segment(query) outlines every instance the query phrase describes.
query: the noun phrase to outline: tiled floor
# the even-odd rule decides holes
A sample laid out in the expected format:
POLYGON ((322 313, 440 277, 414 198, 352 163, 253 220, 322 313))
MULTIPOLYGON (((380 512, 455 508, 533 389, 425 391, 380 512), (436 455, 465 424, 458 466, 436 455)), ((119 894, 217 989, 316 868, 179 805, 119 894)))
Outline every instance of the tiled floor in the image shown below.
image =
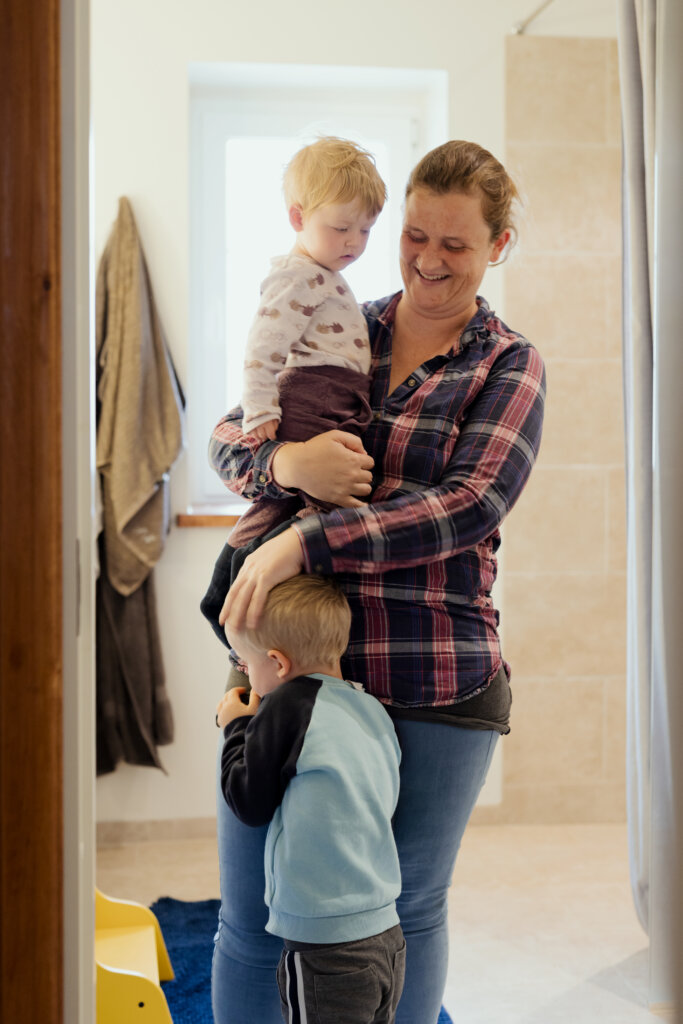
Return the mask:
POLYGON ((451 968, 445 1002, 457 1024, 642 1024, 657 1020, 647 1011, 648 943, 633 910, 629 885, 626 828, 618 825, 548 826, 507 826, 471 828, 465 835, 450 895, 451 968))
MULTIPOLYGON (((507 826, 472 826, 465 836, 450 896, 451 965, 445 1003, 456 1024, 653 1024, 657 1019, 647 1010, 647 939, 637 921, 630 897, 625 826, 615 825, 553 826, 507 826)), ((97 883, 107 894, 148 903, 166 894, 181 899, 201 899, 218 896, 217 860, 213 839, 178 839, 111 845, 98 850, 97 883)))

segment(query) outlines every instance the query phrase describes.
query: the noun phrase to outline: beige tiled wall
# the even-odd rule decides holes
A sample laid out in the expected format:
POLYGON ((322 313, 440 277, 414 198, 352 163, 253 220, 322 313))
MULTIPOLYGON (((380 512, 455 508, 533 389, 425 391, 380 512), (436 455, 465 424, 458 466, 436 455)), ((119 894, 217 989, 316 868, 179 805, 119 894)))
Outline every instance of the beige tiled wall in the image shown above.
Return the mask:
POLYGON ((625 543, 620 311, 620 125, 616 41, 515 36, 508 38, 506 58, 506 165, 521 186, 526 208, 518 251, 505 271, 505 320, 537 345, 546 361, 548 394, 541 456, 528 486, 503 530, 500 600, 505 653, 513 672, 512 732, 504 741, 504 794, 502 806, 477 808, 475 822, 618 822, 625 819, 625 543))

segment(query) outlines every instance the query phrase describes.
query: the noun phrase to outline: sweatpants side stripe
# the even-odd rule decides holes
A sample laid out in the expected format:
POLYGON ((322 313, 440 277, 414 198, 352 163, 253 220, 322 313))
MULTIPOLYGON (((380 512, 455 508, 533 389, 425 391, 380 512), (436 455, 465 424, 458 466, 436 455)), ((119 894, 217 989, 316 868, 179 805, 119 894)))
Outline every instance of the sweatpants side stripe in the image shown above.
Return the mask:
POLYGON ((295 954, 292 950, 285 953, 285 963, 286 985, 287 1003, 289 1012, 288 1017, 288 1024, 301 1024, 301 1020, 299 1012, 299 1004, 297 988, 297 978, 296 965, 294 960, 295 954))
POLYGON ((301 954, 298 952, 294 952, 294 959, 296 974, 298 995, 300 995, 299 1001, 299 1016, 300 1024, 308 1024, 306 1009, 303 977, 301 965, 301 954))

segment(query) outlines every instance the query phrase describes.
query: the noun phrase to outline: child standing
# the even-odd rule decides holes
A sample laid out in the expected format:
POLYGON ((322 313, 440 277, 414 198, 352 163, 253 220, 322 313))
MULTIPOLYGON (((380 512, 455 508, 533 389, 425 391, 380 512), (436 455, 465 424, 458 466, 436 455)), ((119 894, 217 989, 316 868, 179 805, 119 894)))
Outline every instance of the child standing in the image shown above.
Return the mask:
MULTIPOLYGON (((273 258, 269 275, 262 284, 260 304, 248 336, 245 357, 242 402, 244 432, 250 435, 256 448, 265 443, 303 441, 333 428, 360 435, 372 417, 369 401, 371 359, 366 320, 341 272, 363 254, 372 228, 386 200, 386 189, 370 154, 355 143, 334 137, 323 137, 298 151, 285 169, 283 187, 290 223, 297 235, 290 254, 273 258)), ((217 620, 234 573, 233 554, 297 515, 331 507, 301 492, 289 498, 262 496, 243 514, 217 560, 209 589, 200 606, 221 641, 225 638, 217 620)), ((240 551, 242 562, 248 551, 240 551)))
POLYGON ((341 677, 339 660, 348 642, 350 611, 345 596, 333 581, 312 575, 298 575, 272 589, 256 630, 227 631, 229 642, 247 664, 252 689, 246 706, 242 701, 244 690, 230 689, 218 704, 217 722, 225 731, 221 777, 221 790, 234 813, 249 826, 269 825, 265 852, 266 900, 269 910, 268 930, 285 941, 277 974, 284 1020, 321 1020, 393 1022, 403 985, 405 946, 394 903, 400 891, 400 869, 390 821, 398 798, 400 752, 391 719, 377 700, 341 677))

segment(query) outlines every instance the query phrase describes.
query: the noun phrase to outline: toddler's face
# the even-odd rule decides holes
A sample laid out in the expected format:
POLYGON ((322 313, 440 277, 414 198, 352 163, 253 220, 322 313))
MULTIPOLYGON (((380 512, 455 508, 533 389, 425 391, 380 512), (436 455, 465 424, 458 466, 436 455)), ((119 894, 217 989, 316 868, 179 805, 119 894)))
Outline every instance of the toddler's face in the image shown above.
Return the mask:
POLYGON ((309 257, 328 269, 334 271, 342 271, 362 255, 366 247, 370 231, 379 215, 369 216, 357 202, 330 204, 319 208, 303 216, 303 227, 297 234, 297 240, 293 251, 309 257))

